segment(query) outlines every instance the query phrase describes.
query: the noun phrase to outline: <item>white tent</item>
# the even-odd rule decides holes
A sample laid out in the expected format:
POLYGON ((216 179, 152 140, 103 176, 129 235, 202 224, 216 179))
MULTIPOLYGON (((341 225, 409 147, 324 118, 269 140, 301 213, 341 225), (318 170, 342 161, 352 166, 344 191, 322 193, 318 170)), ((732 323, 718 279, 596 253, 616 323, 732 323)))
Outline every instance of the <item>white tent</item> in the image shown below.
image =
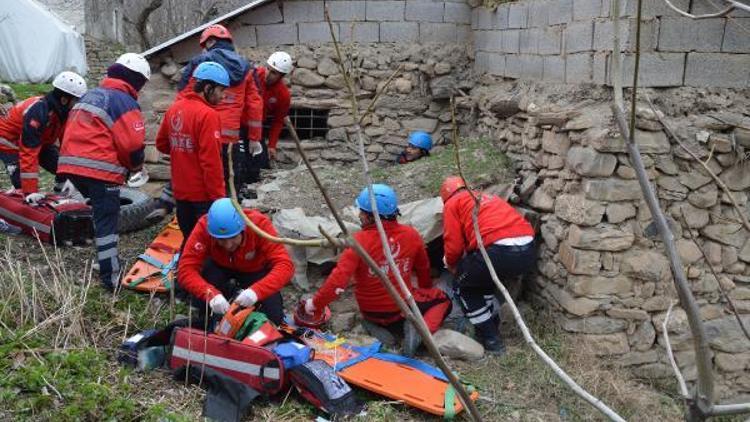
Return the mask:
POLYGON ((83 37, 43 7, 32 0, 0 0, 0 80, 12 82, 27 82, 40 83, 50 81, 55 75, 64 70, 74 71, 84 76, 87 70, 84 41, 83 37))

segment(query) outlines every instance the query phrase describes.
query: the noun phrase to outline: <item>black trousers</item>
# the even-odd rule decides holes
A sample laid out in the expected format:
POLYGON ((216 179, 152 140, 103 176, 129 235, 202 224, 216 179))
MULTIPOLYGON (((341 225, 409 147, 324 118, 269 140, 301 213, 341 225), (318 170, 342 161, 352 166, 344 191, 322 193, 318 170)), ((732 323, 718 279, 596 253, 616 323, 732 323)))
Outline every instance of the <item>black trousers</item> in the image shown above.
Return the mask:
POLYGON ((184 237, 181 249, 189 237, 192 231, 200 218, 207 213, 212 203, 211 201, 197 202, 177 200, 176 203, 176 215, 179 227, 184 237))
MULTIPOLYGON (((454 293, 458 296, 461 308, 468 319, 482 335, 490 336, 496 328, 492 318, 494 311, 495 286, 488 269, 478 249, 468 254, 458 263, 456 277, 453 282, 454 293)), ((494 269, 500 279, 512 277, 532 271, 536 264, 536 250, 533 242, 522 246, 512 246, 492 245, 486 248, 494 269)))
MULTIPOLYGON (((225 268, 208 259, 205 263, 201 274, 204 279, 219 290, 224 296, 230 302, 240 291, 251 286, 256 282, 263 278, 269 271, 267 270, 251 273, 244 273, 225 268)), ((276 292, 264 300, 256 304, 256 310, 265 313, 268 318, 276 324, 283 323, 284 316, 283 299, 280 292, 276 292)), ((192 296, 190 298, 191 305, 198 308, 199 317, 204 318, 206 310, 206 302, 197 298, 192 296)))
MULTIPOLYGON (((261 180, 260 175, 261 169, 266 169, 270 168, 270 161, 265 136, 261 140, 262 152, 254 157, 248 152, 246 156, 245 181, 247 183, 255 183, 261 180)), ((244 151, 249 151, 249 142, 245 141, 244 151)))
POLYGON ((95 243, 97 250, 97 259, 100 267, 99 272, 101 281, 106 288, 112 289, 118 284, 120 276, 120 265, 118 255, 118 242, 119 238, 117 230, 120 207, 119 186, 99 180, 75 175, 67 175, 69 179, 83 196, 89 199, 92 209, 95 237, 95 243))
POLYGON ((241 146, 242 141, 239 141, 232 144, 222 144, 221 151, 227 196, 230 197, 230 183, 233 183, 237 193, 239 195, 244 185, 246 170, 247 156, 246 149, 241 146), (232 165, 234 173, 234 178, 231 182, 229 179, 229 166, 228 162, 229 156, 229 148, 232 148, 232 165))

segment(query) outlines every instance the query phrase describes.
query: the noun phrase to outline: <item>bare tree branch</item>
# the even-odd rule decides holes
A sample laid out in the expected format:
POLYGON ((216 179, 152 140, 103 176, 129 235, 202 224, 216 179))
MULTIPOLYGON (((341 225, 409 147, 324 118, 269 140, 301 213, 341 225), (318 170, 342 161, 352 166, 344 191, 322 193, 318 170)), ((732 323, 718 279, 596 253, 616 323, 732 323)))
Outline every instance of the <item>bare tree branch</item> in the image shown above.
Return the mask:
POLYGON ((710 168, 707 163, 702 160, 691 150, 683 143, 663 117, 659 113, 648 95, 645 95, 646 99, 657 118, 664 128, 666 133, 670 137, 685 151, 696 161, 700 163, 704 169, 720 187, 733 205, 742 222, 743 226, 748 230, 750 230, 750 222, 742 211, 734 196, 726 185, 710 168))
POLYGON ((136 21, 135 26, 141 40, 141 48, 145 50, 151 47, 151 43, 148 34, 147 26, 148 20, 151 14, 163 5, 163 0, 151 0, 149 4, 140 12, 136 21))
POLYGON ((667 355, 678 382, 681 396, 685 399, 689 399, 689 393, 683 376, 675 360, 670 341, 668 331, 668 325, 671 315, 672 310, 674 305, 674 301, 671 301, 664 320, 662 324, 663 334, 667 355))
POLYGON ((745 336, 750 340, 750 335, 745 325, 738 312, 734 303, 727 293, 722 285, 716 272, 709 260, 704 250, 700 246, 690 230, 683 210, 681 208, 681 215, 683 223, 685 227, 684 231, 687 233, 689 238, 695 245, 701 253, 705 263, 708 267, 716 280, 720 292, 722 296, 728 303, 732 312, 735 316, 740 327, 745 336))
POLYGON ((708 416, 735 415, 742 414, 750 412, 750 403, 742 403, 738 404, 715 405, 711 406, 707 412, 708 416))
MULTIPOLYGON (((640 48, 640 33, 642 14, 642 0, 638 0, 637 13, 636 47, 635 52, 636 58, 633 79, 631 116, 629 128, 626 122, 624 112, 620 105, 613 103, 612 109, 622 137, 626 142, 631 163, 636 173, 643 194, 662 240, 672 272, 675 286, 679 297, 681 306, 686 312, 693 339, 698 376, 697 387, 693 397, 689 402, 686 418, 690 420, 703 420, 706 412, 713 400, 713 390, 714 386, 710 351, 704 326, 701 320, 699 310, 691 291, 675 246, 674 237, 650 183, 635 138, 635 109, 637 97, 640 48)), ((612 54, 622 54, 618 49, 612 54)))
POLYGON ((372 209, 372 213, 386 259, 391 272, 396 280, 404 300, 411 310, 414 326, 422 338, 423 342, 444 374, 458 394, 458 398, 473 420, 481 421, 482 417, 468 392, 458 378, 452 371, 438 349, 416 303, 410 290, 401 275, 400 271, 393 258, 390 245, 381 221, 372 187, 372 180, 369 170, 369 164, 365 152, 362 130, 359 115, 359 108, 354 87, 345 66, 327 6, 326 5, 324 12, 338 60, 339 67, 350 94, 352 117, 357 138, 359 154, 363 167, 363 173, 367 188, 372 209))
POLYGON ((735 9, 734 2, 731 0, 724 0, 732 4, 732 5, 721 11, 716 13, 699 15, 694 15, 686 12, 678 8, 672 4, 670 0, 663 0, 667 5, 671 9, 682 16, 689 18, 699 20, 697 19, 715 18, 725 16, 735 9))
POLYGON ((359 120, 359 125, 362 125, 364 121, 372 112, 378 100, 382 93, 386 91, 394 78, 401 72, 404 66, 402 63, 389 77, 386 81, 382 87, 380 91, 378 91, 365 112, 364 112, 359 120))
POLYGON ((471 188, 464 175, 461 164, 458 142, 458 132, 455 114, 455 102, 451 97, 451 109, 453 128, 453 138, 454 158, 457 170, 475 204, 472 214, 473 227, 477 245, 495 286, 499 289, 511 309, 515 321, 522 333, 526 342, 532 349, 573 392, 590 404, 611 420, 616 421, 623 421, 625 420, 599 399, 589 393, 575 382, 535 341, 523 319, 511 295, 499 278, 486 251, 478 222, 478 216, 481 205, 481 200, 471 188))

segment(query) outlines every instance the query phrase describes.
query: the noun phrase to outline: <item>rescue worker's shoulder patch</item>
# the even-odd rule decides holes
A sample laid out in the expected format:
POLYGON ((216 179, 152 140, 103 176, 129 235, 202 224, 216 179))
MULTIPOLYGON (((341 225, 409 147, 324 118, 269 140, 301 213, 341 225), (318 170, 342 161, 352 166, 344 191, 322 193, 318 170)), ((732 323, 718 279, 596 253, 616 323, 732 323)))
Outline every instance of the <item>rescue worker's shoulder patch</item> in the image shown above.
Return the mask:
POLYGON ((193 250, 194 249, 199 252, 205 250, 205 246, 204 244, 200 242, 196 242, 193 246, 193 250))
POLYGON ((29 126, 34 127, 32 128, 39 129, 41 125, 41 124, 37 119, 32 118, 29 122, 29 126))

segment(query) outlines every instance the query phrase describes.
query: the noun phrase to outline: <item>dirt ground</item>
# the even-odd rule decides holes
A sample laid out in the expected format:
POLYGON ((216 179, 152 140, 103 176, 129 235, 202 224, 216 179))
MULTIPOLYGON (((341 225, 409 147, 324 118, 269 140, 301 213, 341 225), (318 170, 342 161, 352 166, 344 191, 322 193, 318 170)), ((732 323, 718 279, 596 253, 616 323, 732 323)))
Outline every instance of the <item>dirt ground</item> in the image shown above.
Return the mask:
MULTIPOLYGON (((31 329, 33 344, 27 337, 30 327, 19 323, 18 316, 29 297, 21 298, 8 289, 9 281, 4 280, 0 292, 3 327, 0 332, 0 364, 0 372, 10 375, 0 380, 0 420, 199 420, 204 392, 198 388, 173 380, 166 369, 142 373, 124 368, 115 361, 115 350, 124 338, 143 329, 160 326, 170 319, 170 311, 166 299, 124 291, 112 298, 94 283, 88 288, 80 282, 87 279, 94 256, 93 248, 80 247, 59 249, 43 246, 44 254, 36 241, 28 238, 4 236, 0 240, 5 247, 0 262, 6 278, 11 267, 19 270, 18 279, 22 280, 34 306, 42 315, 46 305, 54 309, 54 298, 33 292, 50 287, 51 267, 64 268, 63 284, 74 294, 84 296, 79 320, 70 320, 66 325, 83 324, 80 333, 63 346, 58 345, 54 323, 47 323, 44 315, 34 317, 42 323, 31 329)), ((463 379, 480 390, 479 409, 487 420, 549 421, 601 420, 598 413, 571 393, 531 351, 511 321, 504 321, 503 330, 507 338, 508 354, 500 358, 487 356, 476 362, 449 361, 463 379)), ((680 413, 672 384, 653 386, 635 379, 612 363, 595 357, 572 341, 556 325, 554 316, 537 303, 521 303, 521 309, 538 343, 580 383, 627 418, 634 420, 680 420, 680 413)), ((292 393, 258 403, 247 420, 308 421, 322 414, 292 393)), ((359 390, 357 395, 367 402, 367 411, 356 420, 377 421, 438 419, 395 402, 386 400, 359 390)), ((415 165, 383 169, 383 180, 392 181, 406 202, 435 192, 433 186, 416 176, 425 174, 426 169, 415 165)), ((310 212, 321 209, 322 203, 306 177, 292 177, 284 198, 274 197, 280 207, 303 204, 310 212)), ((330 181, 338 205, 349 206, 361 183, 354 168, 348 173, 325 172, 324 179, 330 181)), ((121 235, 120 252, 127 269, 159 230, 156 226, 139 232, 121 235)), ((336 314, 357 311, 350 293, 331 306, 336 314)), ((290 311, 303 293, 290 286, 284 289, 285 306, 290 311)), ((313 285, 319 285, 324 277, 322 267, 310 266, 309 275, 313 285)), ((483 166, 477 174, 494 183, 501 181, 498 176, 481 176, 490 172, 483 166)), ((361 328, 356 324, 347 337, 358 337, 361 328)), ((186 306, 178 304, 174 313, 187 313, 186 306)), ((491 174, 502 175, 505 171, 494 169, 491 174)), ((440 160, 440 154, 430 159, 440 160)), ((465 414, 458 420, 468 420, 465 414)))

